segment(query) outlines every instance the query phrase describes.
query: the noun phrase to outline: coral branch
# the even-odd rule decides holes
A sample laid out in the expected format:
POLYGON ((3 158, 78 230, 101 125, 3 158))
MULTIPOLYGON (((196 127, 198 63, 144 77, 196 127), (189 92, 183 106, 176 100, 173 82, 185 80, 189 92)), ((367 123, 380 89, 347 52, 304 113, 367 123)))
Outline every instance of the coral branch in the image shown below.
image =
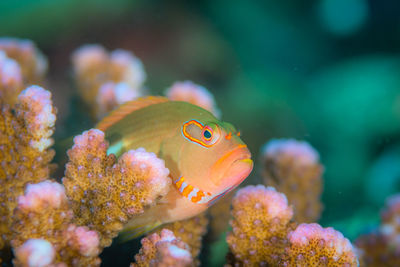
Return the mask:
POLYGON ((168 98, 175 101, 184 101, 201 107, 213 113, 216 117, 220 117, 220 112, 216 105, 214 97, 205 87, 195 84, 190 81, 186 81, 182 82, 175 82, 171 87, 167 89, 165 93, 168 98))
POLYGON ((26 86, 34 84, 42 84, 42 83, 47 71, 47 59, 35 45, 34 43, 29 40, 24 39, 10 38, 4 37, 0 39, 0 50, 4 50, 8 57, 13 59, 17 61, 21 68, 23 80, 23 82, 26 86))
POLYGON ((288 204, 286 197, 281 193, 276 192, 273 187, 256 186, 248 186, 238 191, 233 200, 232 221, 232 232, 228 234, 227 239, 231 253, 229 256, 230 264, 244 266, 335 266, 357 266, 358 262, 354 249, 349 241, 340 233, 331 228, 323 228, 317 224, 301 224, 296 227, 296 223, 291 221, 293 214, 292 208, 288 204))
POLYGON ((184 267, 193 266, 193 260, 189 251, 188 245, 179 239, 175 237, 174 233, 166 229, 162 229, 158 235, 158 233, 154 233, 146 237, 141 240, 142 247, 139 252, 135 257, 136 263, 133 263, 129 266, 134 267, 156 266, 163 267, 184 267))
POLYGON ((125 102, 143 95, 143 86, 146 76, 141 61, 128 51, 122 50, 115 50, 109 53, 101 45, 85 45, 76 50, 72 57, 74 68, 75 77, 80 94, 85 103, 90 106, 93 116, 99 119, 117 106, 125 102))
POLYGON ((18 205, 14 212, 12 228, 12 239, 11 244, 15 249, 17 257, 17 261, 24 265, 25 262, 36 258, 35 253, 41 253, 40 246, 38 252, 37 242, 36 240, 41 239, 50 244, 56 255, 50 260, 54 264, 64 263, 68 266, 98 266, 101 260, 96 256, 100 253, 99 244, 99 237, 96 232, 88 230, 87 227, 78 227, 72 223, 73 214, 69 207, 64 188, 61 184, 54 182, 44 181, 37 184, 29 184, 26 188, 25 195, 19 197, 18 201, 18 205))
POLYGON ((16 267, 22 267, 26 266, 31 267, 43 267, 48 266, 52 263, 54 259, 55 253, 54 247, 48 241, 41 239, 30 239, 21 246, 15 250, 15 258, 13 262, 16 267))
POLYGON ((18 95, 23 88, 23 80, 20 67, 16 61, 7 57, 4 51, 0 51, 0 102, 6 103, 10 105, 14 104, 16 100, 18 95))
POLYGON ((288 236, 290 244, 286 252, 288 258, 283 260, 283 266, 349 266, 358 266, 358 262, 355 250, 348 239, 345 238, 340 232, 336 231, 332 228, 323 228, 319 225, 315 223, 310 224, 300 224, 294 231, 290 232, 288 236))
POLYGON ((257 186, 248 186, 238 191, 235 196, 232 203, 233 208, 232 211, 233 219, 231 222, 232 232, 228 233, 227 240, 230 250, 235 255, 236 262, 240 262, 246 266, 250 266, 258 264, 272 264, 276 262, 280 255, 284 255, 284 250, 288 243, 287 236, 288 232, 296 226, 289 224, 293 214, 292 207, 288 205, 285 195, 277 192, 271 187, 266 188, 261 185, 257 186))
POLYGON ((4 245, 1 240, 6 241, 10 230, 11 218, 14 209, 17 205, 17 197, 23 194, 26 183, 35 183, 49 178, 49 164, 54 155, 54 151, 48 148, 52 145, 53 141, 50 137, 54 131, 55 115, 55 110, 52 105, 50 92, 49 92, 38 86, 31 86, 22 92, 19 96, 15 107, 11 108, 8 105, 2 104, 1 109, 2 115, 0 119, 0 212, 0 247, 4 245))
POLYGON ((361 261, 366 266, 400 266, 400 220, 399 222, 400 214, 400 194, 397 194, 390 197, 386 200, 386 206, 381 214, 382 223, 378 229, 372 233, 363 235, 355 241, 356 246, 363 251, 361 261))
POLYGON ((121 156, 117 162, 113 154, 107 155, 108 144, 104 139, 104 133, 96 129, 92 129, 74 138, 74 146, 68 152, 69 162, 66 166, 65 177, 63 181, 74 212, 76 216, 77 225, 87 225, 101 234, 101 246, 110 246, 112 238, 116 236, 126 223, 134 216, 144 212, 145 208, 155 204, 155 200, 163 196, 168 192, 171 181, 168 176, 169 172, 165 167, 163 160, 157 158, 155 154, 146 152, 143 148, 128 151, 121 156))
MULTIPOLYGON (((200 263, 198 259, 201 249, 202 241, 202 237, 206 234, 207 230, 207 226, 209 221, 205 213, 201 214, 196 216, 192 218, 167 224, 163 226, 163 229, 167 229, 173 232, 175 236, 184 242, 189 245, 189 249, 197 267, 200 263)), ((155 231, 159 233, 162 231, 162 229, 155 231)))
POLYGON ((313 149, 308 143, 300 141, 280 139, 282 140, 272 140, 263 147, 262 152, 263 175, 265 184, 274 187, 279 191, 285 194, 290 202, 294 207, 294 218, 298 223, 307 222, 314 222, 318 220, 320 216, 322 208, 322 204, 320 201, 320 197, 322 190, 322 180, 321 176, 323 171, 323 167, 319 162, 319 157, 318 152, 313 149))

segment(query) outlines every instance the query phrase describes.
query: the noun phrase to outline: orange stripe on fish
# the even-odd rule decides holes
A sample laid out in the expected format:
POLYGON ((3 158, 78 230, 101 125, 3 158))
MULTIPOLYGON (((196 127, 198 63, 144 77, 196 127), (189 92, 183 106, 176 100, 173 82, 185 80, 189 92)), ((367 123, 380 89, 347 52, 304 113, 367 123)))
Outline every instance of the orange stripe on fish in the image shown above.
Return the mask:
POLYGON ((181 195, 187 198, 192 201, 192 202, 202 204, 200 203, 205 203, 209 202, 212 198, 212 194, 208 192, 205 192, 185 182, 185 180, 183 176, 178 179, 174 181, 174 184, 177 189, 180 193, 181 195))
POLYGON ((174 182, 174 183, 178 190, 180 190, 181 187, 183 182, 184 182, 184 177, 182 176, 179 180, 174 182))
POLYGON ((191 200, 192 202, 196 203, 200 201, 205 195, 203 191, 199 190, 196 195, 197 196, 192 197, 191 200))
POLYGON ((186 197, 188 197, 191 192, 192 192, 193 188, 193 186, 191 185, 187 185, 182 192, 182 195, 186 197))
MULTIPOLYGON (((200 145, 206 147, 210 147, 214 144, 207 144, 201 140, 198 139, 191 136, 187 131, 187 127, 191 125, 195 125, 201 129, 202 132, 204 128, 204 125, 199 122, 195 120, 191 120, 185 123, 184 124, 182 128, 182 133, 187 139, 200 145)), ((211 140, 211 137, 210 138, 211 140)))

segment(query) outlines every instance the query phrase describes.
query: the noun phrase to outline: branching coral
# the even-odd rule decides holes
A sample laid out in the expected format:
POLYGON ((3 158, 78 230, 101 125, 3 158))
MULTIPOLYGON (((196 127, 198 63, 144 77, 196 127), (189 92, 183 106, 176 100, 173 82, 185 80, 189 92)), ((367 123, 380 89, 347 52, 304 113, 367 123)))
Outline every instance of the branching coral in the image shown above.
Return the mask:
POLYGON ((39 50, 31 40, 2 37, 4 38, 0 38, 0 50, 4 50, 7 56, 17 61, 21 68, 23 80, 23 82, 26 86, 34 84, 42 84, 45 75, 47 71, 47 60, 43 54, 39 50))
POLYGON ((14 104, 16 100, 18 95, 23 87, 23 80, 20 67, 16 61, 7 57, 4 51, 0 51, 0 102, 6 103, 12 105, 14 104))
POLYGON ((55 117, 55 110, 52 105, 50 93, 42 88, 37 86, 31 86, 22 92, 18 97, 16 105, 13 108, 5 104, 1 104, 0 133, 0 219, 0 247, 4 246, 4 241, 8 240, 7 236, 10 230, 11 218, 12 213, 17 204, 17 197, 23 194, 26 183, 33 183, 48 179, 50 168, 49 164, 54 155, 54 151, 48 148, 54 143, 51 137, 54 129, 55 117))
POLYGON ((174 83, 171 87, 166 90, 166 96, 170 99, 176 101, 183 101, 188 102, 192 104, 197 105, 213 113, 216 117, 220 117, 220 112, 216 105, 214 97, 205 87, 195 84, 190 81, 185 81, 183 82, 178 82, 174 83))
POLYGON ((357 266, 358 262, 353 248, 348 240, 344 238, 342 234, 330 228, 325 229, 317 224, 301 224, 296 227, 296 223, 292 222, 293 211, 283 194, 276 192, 273 187, 256 186, 248 186, 238 191, 233 200, 232 221, 232 232, 228 234, 227 239, 231 253, 229 260, 232 265, 254 266, 259 265, 264 266, 268 265, 275 266, 357 266))
POLYGON ((388 198, 386 202, 386 208, 382 211, 381 216, 382 223, 378 230, 372 233, 364 235, 358 238, 355 243, 362 251, 362 263, 366 266, 400 266, 400 220, 399 222, 400 214, 400 194, 398 194, 388 198))
POLYGON ((358 266, 358 262, 355 250, 348 239, 345 238, 340 232, 336 231, 332 228, 323 228, 319 225, 315 223, 310 224, 301 224, 293 231, 288 234, 288 237, 290 245, 285 251, 286 255, 283 257, 282 266, 330 266, 334 267, 345 266, 358 266))
POLYGON ((320 201, 320 197, 322 190, 322 180, 321 176, 323 171, 323 167, 319 162, 319 157, 318 152, 313 149, 309 144, 303 141, 288 140, 283 139, 279 140, 272 140, 263 147, 262 152, 262 162, 264 183, 275 188, 286 195, 289 201, 294 207, 294 219, 298 222, 314 222, 319 219, 322 209, 322 205, 320 201))
POLYGON ((275 263, 279 258, 279 256, 284 254, 284 250, 288 243, 287 236, 288 232, 296 226, 289 223, 293 215, 292 207, 288 205, 286 197, 282 194, 277 192, 271 187, 266 188, 261 185, 256 186, 248 186, 238 191, 233 200, 232 204, 233 208, 232 212, 233 220, 231 221, 232 231, 228 234, 227 239, 231 252, 234 254, 236 261, 248 266, 259 264, 275 263))
POLYGON ((62 266, 98 266, 101 260, 96 256, 100 253, 99 244, 99 237, 96 231, 90 231, 87 227, 72 225, 73 214, 69 207, 64 188, 61 184, 54 182, 44 181, 37 184, 29 184, 26 188, 25 195, 19 197, 18 201, 18 205, 14 212, 12 228, 12 239, 11 244, 15 248, 16 260, 14 264, 24 266, 38 266, 26 264, 35 260, 42 251, 44 245, 47 251, 52 251, 54 255, 47 260, 54 264, 65 264, 62 266), (42 240, 39 245, 37 240, 42 240))
POLYGON ((92 129, 74 138, 74 145, 68 152, 69 162, 66 166, 65 177, 63 181, 75 215, 75 219, 78 225, 87 225, 101 234, 101 246, 110 246, 112 238, 116 236, 126 222, 134 216, 143 212, 145 208, 155 203, 155 201, 167 193, 171 182, 168 176, 169 170, 165 168, 164 161, 158 159, 154 153, 148 153, 143 149, 131 150, 125 153, 117 160, 113 154, 107 155, 108 144, 104 139, 104 133, 99 130, 92 129))
POLYGON ((115 50, 109 53, 101 45, 85 45, 75 51, 72 58, 74 69, 75 77, 81 97, 91 109, 94 117, 98 119, 102 117, 117 106, 127 101, 143 95, 143 86, 146 76, 141 61, 128 51, 122 50, 115 50))
POLYGON ((48 241, 41 239, 30 239, 21 246, 15 250, 15 255, 14 266, 21 267, 25 266, 32 267, 42 267, 49 266, 53 262, 55 255, 55 251, 53 246, 48 241))
POLYGON ((142 247, 139 252, 135 257, 136 263, 132 263, 131 267, 153 266, 166 267, 182 267, 193 266, 193 262, 191 254, 190 254, 188 245, 179 239, 177 239, 171 230, 163 229, 158 233, 153 233, 146 237, 141 240, 142 247))
MULTIPOLYGON (((192 218, 167 224, 163 226, 163 229, 168 229, 173 232, 175 236, 184 242, 189 245, 189 249, 193 258, 195 261, 196 265, 199 265, 198 257, 200 253, 202 242, 202 237, 206 234, 207 230, 207 226, 209 221, 205 213, 196 216, 192 218)), ((160 229, 156 231, 159 233, 163 230, 160 229)))

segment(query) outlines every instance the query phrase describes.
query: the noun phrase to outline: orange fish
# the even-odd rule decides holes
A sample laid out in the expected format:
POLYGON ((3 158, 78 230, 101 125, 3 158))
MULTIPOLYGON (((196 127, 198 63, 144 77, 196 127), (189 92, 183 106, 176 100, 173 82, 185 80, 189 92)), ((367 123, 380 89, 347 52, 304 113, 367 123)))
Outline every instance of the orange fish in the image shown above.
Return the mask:
POLYGON ((128 150, 143 147, 146 151, 153 152, 160 158, 164 160, 166 166, 170 171, 172 183, 169 193, 159 201, 157 205, 149 208, 142 214, 129 221, 124 230, 123 239, 129 239, 134 238, 163 224, 192 217, 204 211, 217 200, 240 184, 250 173, 253 167, 250 151, 240 138, 240 133, 230 124, 219 120, 210 112, 202 108, 186 102, 176 101, 171 101, 163 97, 148 97, 132 101, 122 105, 105 118, 96 127, 105 132, 106 138, 110 143, 108 154, 113 153, 119 156, 128 150))

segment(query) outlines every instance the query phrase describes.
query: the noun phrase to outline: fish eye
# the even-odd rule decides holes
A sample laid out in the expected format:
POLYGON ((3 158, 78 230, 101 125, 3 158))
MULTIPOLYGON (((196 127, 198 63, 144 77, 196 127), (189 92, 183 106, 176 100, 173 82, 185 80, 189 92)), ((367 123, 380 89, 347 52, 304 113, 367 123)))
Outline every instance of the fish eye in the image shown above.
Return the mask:
POLYGON ((203 131, 203 135, 204 139, 208 141, 211 140, 212 136, 212 131, 211 133, 210 129, 206 129, 203 131))
POLYGON ((214 124, 209 124, 205 126, 204 125, 202 132, 202 138, 204 143, 210 146, 213 145, 219 140, 220 136, 220 131, 218 125, 214 124))

